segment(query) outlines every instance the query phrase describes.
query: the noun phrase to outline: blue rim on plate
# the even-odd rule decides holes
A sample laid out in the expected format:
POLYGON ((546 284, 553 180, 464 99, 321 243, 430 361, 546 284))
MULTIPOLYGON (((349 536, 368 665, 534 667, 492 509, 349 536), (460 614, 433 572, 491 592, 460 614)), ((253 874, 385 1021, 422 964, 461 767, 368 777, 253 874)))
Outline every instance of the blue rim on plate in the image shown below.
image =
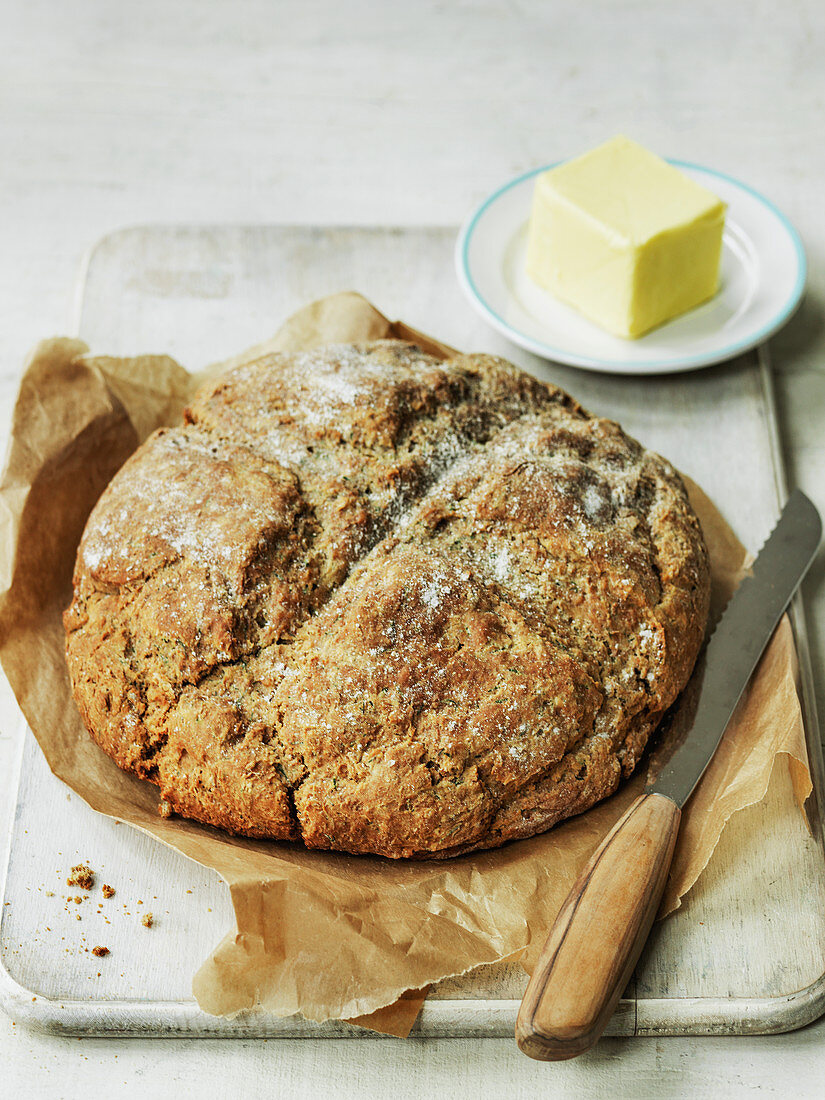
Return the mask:
MULTIPOLYGON (((494 327, 521 346, 544 358, 589 369, 622 372, 651 368, 648 373, 658 373, 646 360, 583 359, 576 361, 567 350, 543 342, 513 327, 486 301, 472 276, 469 260, 469 246, 477 225, 488 209, 509 190, 540 174, 558 166, 564 161, 557 161, 520 174, 495 190, 467 218, 458 235, 455 251, 456 270, 461 285, 480 311, 494 327)), ((787 217, 764 195, 732 176, 689 162, 668 158, 668 162, 678 168, 692 170, 724 181, 754 198, 780 222, 793 246, 797 267, 795 283, 786 300, 776 311, 771 320, 757 331, 732 344, 701 356, 684 356, 678 359, 669 359, 661 370, 709 366, 731 359, 763 342, 779 330, 795 311, 801 300, 807 280, 807 260, 799 233, 787 217)))

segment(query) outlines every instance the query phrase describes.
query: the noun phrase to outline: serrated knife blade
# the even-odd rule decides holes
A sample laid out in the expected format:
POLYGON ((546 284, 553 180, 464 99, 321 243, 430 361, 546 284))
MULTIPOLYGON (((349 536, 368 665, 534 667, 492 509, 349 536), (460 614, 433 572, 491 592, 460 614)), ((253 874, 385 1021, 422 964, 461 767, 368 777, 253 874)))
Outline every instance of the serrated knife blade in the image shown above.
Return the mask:
POLYGON ((593 1046, 602 1033, 644 946, 664 889, 675 848, 683 806, 711 760, 737 704, 783 612, 812 561, 821 539, 821 522, 815 507, 799 490, 790 496, 778 523, 753 564, 751 573, 740 585, 710 639, 703 664, 696 671, 689 687, 693 714, 680 743, 653 784, 632 803, 598 847, 563 903, 532 973, 517 1019, 516 1036, 520 1049, 534 1059, 557 1060, 573 1057, 593 1046))
POLYGON ((691 726, 684 739, 648 790, 664 795, 682 808, 700 779, 720 742, 728 723, 763 652, 784 611, 814 558, 821 540, 822 524, 817 510, 804 493, 796 489, 789 498, 778 522, 752 565, 750 574, 740 584, 724 612, 708 643, 691 726))

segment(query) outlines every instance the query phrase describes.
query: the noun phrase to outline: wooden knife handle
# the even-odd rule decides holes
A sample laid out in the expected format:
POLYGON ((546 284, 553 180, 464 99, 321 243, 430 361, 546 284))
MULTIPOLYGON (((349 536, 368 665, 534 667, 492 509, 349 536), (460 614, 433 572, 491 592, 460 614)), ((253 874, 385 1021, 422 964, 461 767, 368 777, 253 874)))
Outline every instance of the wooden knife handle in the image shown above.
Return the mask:
POLYGON ((671 799, 656 793, 644 793, 630 807, 595 852, 561 908, 524 995, 516 1025, 516 1037, 520 1050, 538 1060, 562 1060, 574 1057, 594 1045, 602 1033, 635 966, 653 923, 671 863, 682 811, 671 799))

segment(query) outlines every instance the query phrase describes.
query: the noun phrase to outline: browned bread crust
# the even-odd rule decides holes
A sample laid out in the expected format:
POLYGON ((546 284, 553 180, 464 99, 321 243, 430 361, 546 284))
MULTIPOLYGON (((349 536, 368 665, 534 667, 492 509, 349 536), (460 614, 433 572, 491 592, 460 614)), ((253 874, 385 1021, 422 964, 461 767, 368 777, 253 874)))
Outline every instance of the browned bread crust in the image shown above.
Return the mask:
POLYGON ((116 475, 90 516, 77 556, 73 601, 65 616, 68 660, 75 698, 91 736, 121 767, 160 785, 164 808, 244 835, 302 841, 308 846, 404 857, 445 856, 535 834, 607 797, 635 766, 649 736, 687 681, 704 635, 710 572, 700 527, 676 471, 608 421, 590 416, 564 393, 495 358, 473 354, 441 362, 404 341, 384 341, 262 357, 203 387, 186 412, 184 426, 157 430, 116 475))

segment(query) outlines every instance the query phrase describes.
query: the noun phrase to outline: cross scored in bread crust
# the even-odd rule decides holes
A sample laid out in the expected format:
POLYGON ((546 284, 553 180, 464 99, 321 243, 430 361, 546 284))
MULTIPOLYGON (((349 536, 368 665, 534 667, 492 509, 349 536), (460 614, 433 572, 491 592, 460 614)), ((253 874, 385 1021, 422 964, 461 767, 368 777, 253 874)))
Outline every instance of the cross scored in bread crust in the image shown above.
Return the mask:
POLYGON ((156 430, 114 477, 90 517, 76 559, 73 602, 65 615, 68 660, 75 698, 91 736, 120 766, 159 785, 163 809, 241 834, 394 857, 443 857, 535 834, 607 797, 635 767, 650 735, 687 681, 705 632, 710 575, 702 533, 678 473, 607 420, 592 417, 567 395, 496 358, 474 354, 441 361, 402 341, 381 341, 266 356, 244 364, 198 391, 181 426, 156 430))

